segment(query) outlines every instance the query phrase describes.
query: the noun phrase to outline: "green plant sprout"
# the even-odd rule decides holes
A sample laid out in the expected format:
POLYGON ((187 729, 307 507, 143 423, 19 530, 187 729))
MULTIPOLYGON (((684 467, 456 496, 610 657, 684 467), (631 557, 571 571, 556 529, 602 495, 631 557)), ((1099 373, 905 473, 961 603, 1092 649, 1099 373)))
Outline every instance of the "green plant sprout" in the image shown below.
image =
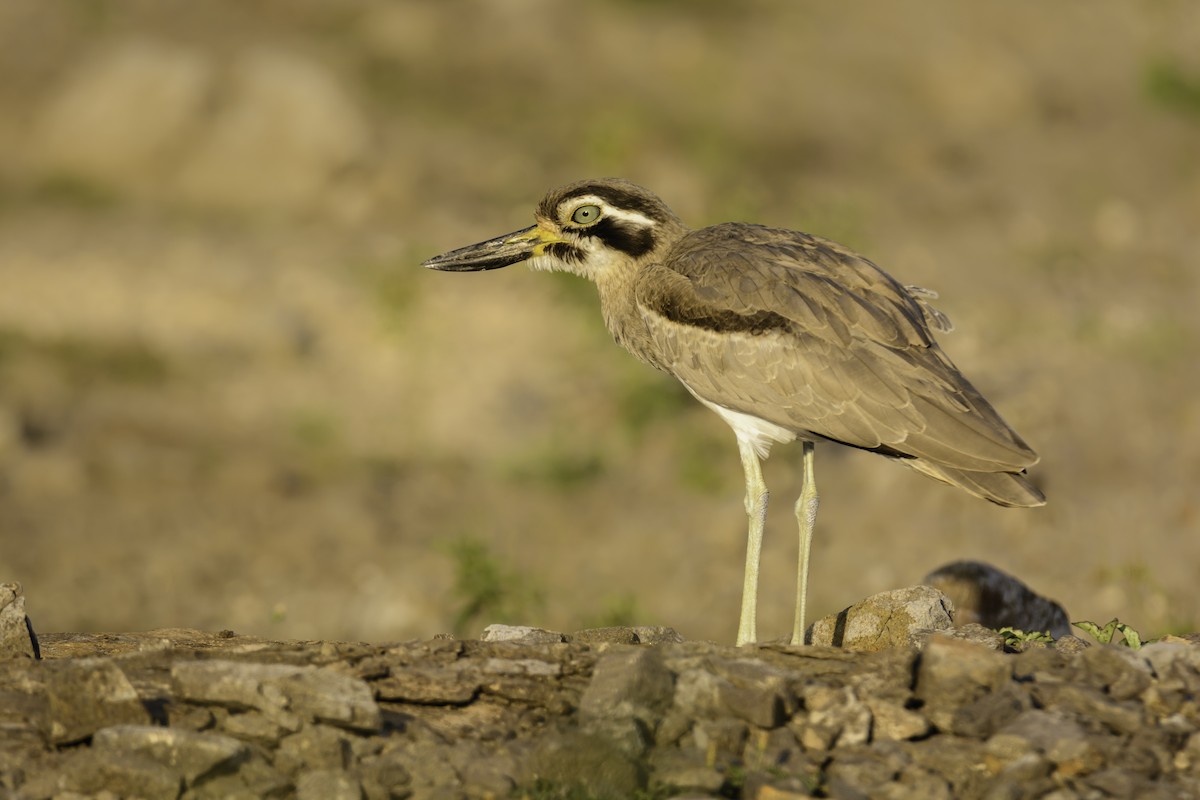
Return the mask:
POLYGON ((1141 635, 1132 627, 1114 618, 1102 627, 1096 623, 1089 621, 1072 622, 1072 625, 1086 632, 1102 644, 1111 644, 1114 636, 1118 631, 1123 635, 1123 645, 1135 650, 1140 649, 1143 643, 1141 635))
POLYGON ((997 632, 1003 637, 1005 646, 1016 649, 1028 642, 1041 642, 1052 643, 1054 640, 1048 631, 1032 631, 1028 632, 1008 626, 999 628, 997 632))

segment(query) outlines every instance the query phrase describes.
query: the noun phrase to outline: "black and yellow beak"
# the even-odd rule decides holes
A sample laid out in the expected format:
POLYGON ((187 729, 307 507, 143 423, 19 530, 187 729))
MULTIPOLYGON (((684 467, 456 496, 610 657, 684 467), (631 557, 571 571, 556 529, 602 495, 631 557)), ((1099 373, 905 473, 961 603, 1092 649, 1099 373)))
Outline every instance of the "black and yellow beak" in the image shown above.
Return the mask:
POLYGON ((525 261, 540 253, 540 248, 546 244, 550 238, 548 232, 537 224, 528 228, 442 254, 422 262, 422 266, 441 271, 454 271, 459 272, 493 270, 525 261))

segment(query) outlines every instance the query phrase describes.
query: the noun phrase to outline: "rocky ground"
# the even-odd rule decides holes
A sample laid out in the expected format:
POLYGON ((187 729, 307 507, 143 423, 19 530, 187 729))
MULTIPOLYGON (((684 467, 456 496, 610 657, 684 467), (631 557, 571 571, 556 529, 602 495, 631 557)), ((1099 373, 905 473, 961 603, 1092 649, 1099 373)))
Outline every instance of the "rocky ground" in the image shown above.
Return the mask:
MULTIPOLYGON (((682 640, 669 628, 628 627, 584 630, 568 635, 530 628, 491 626, 480 640, 445 638, 402 643, 278 642, 224 632, 165 630, 134 634, 50 634, 28 639, 19 591, 9 590, 4 613, 6 658, 0 664, 0 793, 13 798, 466 798, 801 798, 1189 798, 1200 791, 1200 637, 1175 637, 1136 649, 1061 637, 1054 646, 1027 644, 1016 653, 995 633, 977 625, 929 631, 925 617, 891 625, 886 640, 842 642, 849 647, 766 645, 742 648, 682 640)), ((931 608, 953 607, 934 589, 904 590, 931 608)))

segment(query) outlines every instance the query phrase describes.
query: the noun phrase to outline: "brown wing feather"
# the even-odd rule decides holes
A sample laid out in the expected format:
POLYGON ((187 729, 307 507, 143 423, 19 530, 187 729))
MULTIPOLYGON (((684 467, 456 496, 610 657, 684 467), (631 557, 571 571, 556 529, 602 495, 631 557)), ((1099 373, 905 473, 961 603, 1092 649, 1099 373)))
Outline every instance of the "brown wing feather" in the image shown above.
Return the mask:
POLYGON ((955 472, 1017 472, 1037 462, 1037 457, 947 358, 933 339, 925 305, 873 263, 832 242, 801 233, 733 223, 692 232, 671 249, 662 263, 642 269, 634 292, 661 365, 706 400, 796 431, 909 458, 925 459, 955 472))

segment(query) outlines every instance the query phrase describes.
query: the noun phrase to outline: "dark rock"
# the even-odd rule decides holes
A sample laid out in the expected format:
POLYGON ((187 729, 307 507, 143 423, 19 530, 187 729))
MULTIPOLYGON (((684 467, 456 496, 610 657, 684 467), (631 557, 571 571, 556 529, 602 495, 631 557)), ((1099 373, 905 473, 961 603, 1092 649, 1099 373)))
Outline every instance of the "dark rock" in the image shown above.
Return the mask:
POLYGON ((917 586, 877 594, 851 606, 835 615, 823 618, 812 625, 806 638, 807 644, 840 647, 850 650, 873 652, 896 647, 908 647, 913 632, 924 629, 946 629, 952 627, 952 604, 940 591, 926 586, 917 586))
POLYGON ((45 678, 47 701, 44 723, 47 739, 56 744, 66 744, 87 738, 101 728, 124 724, 144 725, 151 722, 150 715, 133 686, 120 667, 109 658, 96 658, 46 664, 47 670, 45 678))
POLYGON ((943 591, 952 601, 955 608, 954 621, 957 626, 975 622, 994 631, 1005 626, 1027 632, 1048 632, 1055 639, 1071 634, 1068 616, 1061 605, 1034 592, 1018 579, 986 563, 975 561, 956 561, 931 572, 922 582, 943 591))

